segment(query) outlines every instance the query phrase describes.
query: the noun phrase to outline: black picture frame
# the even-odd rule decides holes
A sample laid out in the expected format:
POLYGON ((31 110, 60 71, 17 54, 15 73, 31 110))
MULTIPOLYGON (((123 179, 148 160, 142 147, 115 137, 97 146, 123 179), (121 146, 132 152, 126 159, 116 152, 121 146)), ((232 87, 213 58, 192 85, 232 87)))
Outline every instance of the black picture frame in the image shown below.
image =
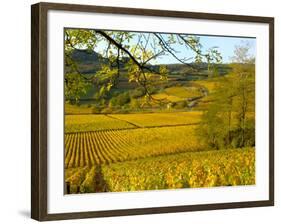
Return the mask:
POLYGON ((244 16, 190 12, 127 8, 81 5, 49 3, 39 3, 31 6, 31 41, 31 57, 32 61, 31 66, 31 136, 32 134, 31 146, 31 217, 39 221, 88 218, 147 214, 194 211, 251 207, 270 206, 274 206, 274 18, 270 17, 244 16), (47 163, 47 156, 48 152, 47 139, 47 126, 48 122, 47 115, 47 110, 48 106, 47 99, 47 36, 47 27, 48 23, 47 18, 47 14, 49 10, 55 10, 72 11, 94 13, 104 13, 128 15, 153 16, 172 18, 189 18, 209 20, 232 21, 260 23, 269 24, 269 100, 270 104, 269 109, 269 137, 270 141, 269 148, 269 200, 259 201, 250 201, 225 203, 162 207, 144 208, 119 210, 97 211, 80 212, 72 213, 48 214, 47 205, 47 163))

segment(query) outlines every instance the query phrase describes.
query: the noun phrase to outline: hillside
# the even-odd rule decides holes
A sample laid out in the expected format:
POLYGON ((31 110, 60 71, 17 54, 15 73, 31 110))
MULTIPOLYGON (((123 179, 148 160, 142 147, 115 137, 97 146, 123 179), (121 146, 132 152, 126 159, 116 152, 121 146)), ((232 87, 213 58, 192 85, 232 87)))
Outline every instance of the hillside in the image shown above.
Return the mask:
MULTIPOLYGON (((100 54, 94 51, 90 52, 84 51, 74 50, 71 55, 71 57, 78 65, 79 71, 84 74, 92 74, 101 68, 101 64, 108 64, 109 60, 107 58, 103 58, 100 54)), ((165 64, 167 67, 171 75, 181 75, 188 76, 186 75, 195 76, 208 76, 208 63, 190 63, 190 66, 183 64, 178 64, 165 64)), ((230 71, 230 67, 226 64, 218 64, 216 66, 220 75, 224 75, 230 71)), ((120 64, 121 69, 124 69, 124 63, 128 61, 128 58, 123 58, 120 64)), ((151 68, 157 70, 160 65, 151 65, 151 68)), ((70 69, 66 66, 67 67, 66 72, 70 69)))
MULTIPOLYGON (((75 105, 66 105, 66 114, 75 114, 79 111, 78 113, 108 113, 117 112, 122 113, 128 111, 158 111, 167 108, 171 108, 179 110, 190 110, 199 103, 199 100, 207 95, 209 90, 203 85, 193 81, 208 80, 214 83, 216 78, 208 69, 208 64, 204 63, 187 65, 183 64, 169 64, 165 65, 168 70, 168 81, 159 82, 158 85, 149 90, 156 101, 147 102, 142 88, 135 82, 129 82, 128 79, 126 70, 125 70, 124 62, 120 64, 121 74, 115 85, 101 100, 97 86, 98 84, 93 83, 88 89, 86 93, 80 95, 79 104, 85 106, 77 108, 75 105)), ((87 76, 94 76, 97 71, 101 69, 102 64, 109 64, 109 60, 103 57, 99 54, 95 52, 89 52, 76 50, 72 52, 71 58, 76 62, 80 72, 87 76)), ((216 76, 220 77, 228 73, 231 69, 229 65, 225 64, 216 65, 216 76)), ((161 65, 150 65, 153 70, 158 70, 161 65)), ((200 104, 200 108, 204 108, 206 106, 200 104)), ((124 61, 129 60, 124 57, 123 61, 124 61)), ((67 67, 66 72, 70 69, 67 67)))

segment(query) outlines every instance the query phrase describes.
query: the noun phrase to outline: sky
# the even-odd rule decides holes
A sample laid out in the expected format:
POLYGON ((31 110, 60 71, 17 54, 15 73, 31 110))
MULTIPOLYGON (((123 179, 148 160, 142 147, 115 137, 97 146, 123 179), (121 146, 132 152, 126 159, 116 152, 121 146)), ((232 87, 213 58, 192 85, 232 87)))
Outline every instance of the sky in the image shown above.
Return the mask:
MULTIPOLYGON (((227 63, 231 62, 231 58, 235 49, 235 46, 241 45, 245 45, 245 43, 248 43, 250 47, 249 52, 249 53, 252 57, 256 55, 256 39, 254 38, 233 37, 211 36, 204 36, 194 35, 200 38, 200 43, 202 44, 202 48, 203 52, 213 47, 218 47, 218 51, 221 53, 222 57, 222 61, 223 63, 227 63)), ((158 63, 162 64, 177 63, 179 62, 176 59, 171 56, 165 56, 165 57, 160 58, 158 63)), ((179 45, 178 49, 181 51, 180 55, 188 57, 193 55, 191 51, 186 51, 185 47, 179 45)))
MULTIPOLYGON (((202 53, 205 53, 209 49, 213 47, 217 47, 217 50, 221 53, 222 59, 222 63, 230 63, 236 46, 248 44, 250 46, 249 53, 250 56, 255 57, 256 53, 256 38, 238 37, 216 36, 208 36, 196 35, 192 34, 192 36, 200 37, 200 42, 202 46, 202 53)), ((196 56, 192 50, 188 50, 184 45, 177 44, 173 47, 178 51, 177 54, 178 58, 188 58, 196 56)), ((170 64, 181 63, 170 54, 156 58, 158 59, 149 62, 152 64, 170 64)), ((107 42, 101 41, 95 49, 96 52, 101 52, 107 49, 107 42)), ((138 39, 137 38, 138 35, 134 35, 136 36, 131 40, 130 44, 136 45, 138 39)), ((194 62, 191 59, 188 63, 194 62)), ((148 33, 144 33, 142 34, 148 35, 148 33)), ((133 33, 138 34, 137 31, 133 33)), ((164 36, 166 34, 160 34, 164 36)), ((127 43, 122 43, 125 44, 127 43)))

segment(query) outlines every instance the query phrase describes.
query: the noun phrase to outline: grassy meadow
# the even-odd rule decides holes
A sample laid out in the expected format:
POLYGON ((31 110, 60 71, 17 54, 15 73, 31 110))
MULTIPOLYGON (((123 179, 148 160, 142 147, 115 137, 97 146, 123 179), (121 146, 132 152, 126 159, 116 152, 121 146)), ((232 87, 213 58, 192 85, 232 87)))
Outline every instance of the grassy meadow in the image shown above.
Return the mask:
POLYGON ((204 53, 200 52, 199 38, 184 35, 172 36, 161 34, 144 34, 125 32, 66 29, 65 50, 65 133, 64 167, 65 171, 65 194, 133 191, 247 185, 255 185, 255 63, 248 55, 249 48, 240 45, 233 54, 234 62, 222 63, 221 55, 215 48, 204 53), (177 63, 151 63, 160 55, 175 54, 185 43, 189 43, 186 47, 193 51, 196 57, 196 63, 183 63, 183 58, 177 63), (103 51, 92 51, 99 43, 103 51), (154 42, 149 38, 155 37, 154 42), (103 45, 109 41, 107 47, 103 45))

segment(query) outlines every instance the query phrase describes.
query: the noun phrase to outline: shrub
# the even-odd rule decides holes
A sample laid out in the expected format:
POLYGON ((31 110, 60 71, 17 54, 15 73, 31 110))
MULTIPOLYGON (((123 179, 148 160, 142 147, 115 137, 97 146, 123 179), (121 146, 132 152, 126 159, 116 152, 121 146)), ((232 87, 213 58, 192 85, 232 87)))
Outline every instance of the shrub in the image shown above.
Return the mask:
POLYGON ((101 109, 99 106, 93 105, 92 108, 92 113, 97 114, 95 113, 100 113, 101 109))
POLYGON ((112 108, 108 107, 107 107, 103 109, 102 108, 101 113, 105 114, 109 114, 113 113, 113 112, 112 108))
POLYGON ((124 92, 126 93, 122 93, 115 97, 111 98, 109 105, 110 107, 121 106, 122 106, 130 102, 130 96, 128 92, 124 92))
POLYGON ((145 95, 145 93, 143 89, 139 88, 136 89, 131 91, 130 94, 131 98, 135 99, 141 97, 145 95))

